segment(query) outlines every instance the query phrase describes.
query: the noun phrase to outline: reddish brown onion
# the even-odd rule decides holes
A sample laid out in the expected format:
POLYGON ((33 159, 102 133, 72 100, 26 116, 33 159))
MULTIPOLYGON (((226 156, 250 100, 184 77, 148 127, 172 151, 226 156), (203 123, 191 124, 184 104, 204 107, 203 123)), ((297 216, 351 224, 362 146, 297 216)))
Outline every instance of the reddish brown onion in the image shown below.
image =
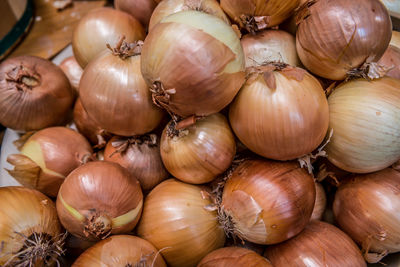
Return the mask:
POLYGON ((61 62, 59 66, 63 71, 67 77, 72 87, 75 91, 76 94, 78 94, 78 91, 80 79, 82 75, 83 71, 82 67, 79 65, 74 56, 70 56, 65 59, 61 62))
POLYGON ((386 68, 391 69, 386 73, 386 77, 387 76, 395 78, 400 79, 400 48, 396 47, 397 46, 390 45, 382 57, 378 62, 378 63, 386 68))
POLYGON ((131 15, 135 18, 146 28, 147 28, 152 14, 154 9, 157 5, 157 1, 156 3, 155 0, 115 0, 114 3, 116 9, 123 11, 131 15))

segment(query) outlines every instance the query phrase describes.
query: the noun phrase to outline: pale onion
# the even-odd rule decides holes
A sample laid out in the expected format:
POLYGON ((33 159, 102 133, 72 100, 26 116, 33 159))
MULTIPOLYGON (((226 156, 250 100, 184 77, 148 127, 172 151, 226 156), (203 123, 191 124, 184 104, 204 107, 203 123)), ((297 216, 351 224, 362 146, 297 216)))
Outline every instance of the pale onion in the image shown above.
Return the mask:
POLYGON ((400 49, 400 32, 396 31, 392 31, 392 39, 391 37, 390 45, 396 46, 396 47, 400 49))
MULTIPOLYGON (((303 267, 337 266, 344 267, 366 267, 366 264, 359 249, 352 239, 338 228, 330 224, 314 220, 308 224, 304 231, 295 237, 283 243, 268 247, 264 255, 268 258, 274 267, 300 266, 303 267)), ((353 227, 357 227, 356 223, 353 227)))
POLYGON ((186 10, 195 10, 204 12, 218 17, 223 20, 229 25, 231 24, 229 20, 221 8, 219 4, 216 0, 163 0, 154 10, 153 14, 151 16, 149 27, 149 31, 158 23, 163 19, 168 16, 175 13, 186 10))
POLYGON ((69 233, 86 240, 94 241, 106 238, 109 234, 120 234, 130 232, 136 225, 139 220, 142 211, 143 197, 139 182, 126 169, 115 163, 102 161, 88 163, 75 169, 65 180, 63 184, 61 185, 56 204, 58 215, 62 224, 69 233))
POLYGON ((235 138, 225 117, 221 113, 217 113, 198 120, 188 127, 180 130, 175 130, 176 124, 172 121, 167 125, 162 134, 160 147, 161 157, 166 168, 175 178, 188 183, 197 184, 208 183, 228 169, 235 155, 236 147, 235 138))
POLYGON ((78 24, 74 30, 72 38, 72 46, 75 58, 81 67, 85 68, 88 63, 101 52, 106 49, 106 44, 110 44, 113 48, 117 44, 121 36, 125 36, 127 42, 133 42, 139 40, 143 40, 145 36, 145 32, 142 25, 134 18, 130 15, 122 11, 113 9, 108 7, 103 7, 92 10, 79 20, 78 24))
POLYGON ((313 178, 295 162, 280 162, 264 160, 248 160, 240 164, 234 171, 226 183, 223 191, 221 208, 223 212, 222 221, 222 225, 229 230, 232 229, 233 234, 245 240, 259 244, 275 244, 289 239, 301 232, 310 220, 314 205, 315 199, 315 188, 313 178))
POLYGON ((30 188, 36 189, 49 196, 56 197, 59 189, 64 180, 68 174, 91 158, 93 152, 89 143, 81 134, 71 129, 64 127, 51 127, 39 131, 32 135, 25 143, 20 150, 21 154, 10 154, 6 160, 15 168, 7 172, 23 185, 30 188))
POLYGON ((320 182, 315 182, 316 194, 316 198, 313 211, 311 216, 311 220, 321 220, 322 217, 325 210, 326 206, 327 199, 325 191, 323 187, 320 182))
POLYGON ((123 11, 131 15, 135 18, 146 28, 148 27, 151 15, 152 15, 153 11, 157 5, 157 2, 154 0, 115 0, 114 3, 116 9, 123 11))
POLYGON ((140 45, 129 44, 122 40, 115 48, 103 52, 90 62, 85 69, 81 79, 79 89, 80 99, 84 108, 90 117, 94 119, 97 124, 108 132, 118 135, 125 136, 141 135, 151 131, 159 125, 163 115, 163 111, 153 104, 150 91, 143 78, 140 69, 140 45))
POLYGON ((169 179, 156 186, 147 196, 145 200, 142 217, 137 228, 138 235, 152 243, 161 253, 170 267, 189 267, 196 266, 200 260, 210 252, 223 246, 225 239, 224 230, 219 226, 216 211, 211 211, 205 207, 213 203, 205 197, 207 195, 202 187, 194 185, 190 185, 173 179, 169 179))
POLYGON ((74 263, 71 267, 93 267, 106 266, 137 267, 141 266, 146 267, 167 267, 162 257, 157 250, 152 244, 145 240, 135 236, 123 235, 116 235, 108 238, 97 243, 85 251, 74 263))
POLYGON ((47 197, 38 191, 22 187, 0 187, 0 238, 1 242, 0 257, 0 265, 5 267, 14 266, 30 266, 34 267, 53 266, 57 261, 58 256, 62 253, 64 241, 64 236, 57 215, 56 209, 54 203, 47 197))
POLYGON ((400 124, 398 123, 400 116, 400 80, 388 77, 384 77, 378 80, 370 81, 360 79, 354 80, 343 84, 336 88, 328 98, 330 113, 330 128, 333 129, 333 135, 330 141, 325 148, 329 160, 338 167, 349 172, 360 173, 366 173, 381 170, 389 166, 395 162, 400 158, 400 124))
POLYGON ((75 91, 75 94, 78 94, 78 91, 80 79, 82 75, 83 71, 82 67, 79 65, 74 56, 71 56, 66 58, 61 62, 59 66, 63 71, 67 77, 70 83, 70 84, 75 91))
POLYGON ((328 104, 323 90, 318 80, 303 69, 286 66, 283 70, 275 70, 269 66, 255 68, 230 107, 229 117, 232 128, 237 137, 252 151, 264 157, 279 160, 289 160, 298 158, 312 152, 323 140, 328 128, 329 119, 328 104))
POLYGON ((400 79, 400 48, 390 45, 382 57, 378 62, 379 65, 383 66, 389 70, 386 74, 386 76, 392 77, 398 79, 400 79))
POLYGON ((341 185, 335 195, 333 210, 337 221, 341 228, 354 240, 362 246, 365 258, 370 262, 378 262, 388 253, 400 252, 400 172, 388 168, 381 171, 369 174, 356 176, 341 185))
POLYGON ((297 55, 295 37, 285 31, 277 30, 267 30, 259 32, 256 34, 246 34, 241 40, 245 57, 246 67, 255 67, 272 62, 282 62, 294 66, 301 66, 300 60, 297 55))
POLYGON ((197 11, 183 11, 171 15, 165 18, 153 28, 147 37, 143 45, 141 65, 142 74, 148 85, 152 87, 153 97, 156 102, 169 111, 183 117, 193 115, 206 116, 220 111, 231 102, 243 83, 245 76, 243 51, 238 37, 233 29, 222 20, 212 15, 197 11))

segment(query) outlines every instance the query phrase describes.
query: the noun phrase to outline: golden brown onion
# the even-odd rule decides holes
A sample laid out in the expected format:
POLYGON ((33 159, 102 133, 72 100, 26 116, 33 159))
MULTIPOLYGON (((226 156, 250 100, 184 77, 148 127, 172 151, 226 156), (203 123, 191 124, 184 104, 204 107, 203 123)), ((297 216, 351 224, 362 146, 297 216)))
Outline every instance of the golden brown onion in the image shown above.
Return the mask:
POLYGON ((79 83, 83 72, 82 68, 76 60, 74 56, 71 56, 66 58, 61 62, 59 66, 63 71, 67 77, 70 83, 70 84, 75 91, 76 94, 78 94, 79 83))
POLYGON ((311 216, 311 220, 321 220, 323 214, 325 210, 326 206, 327 199, 324 188, 323 187, 320 182, 315 182, 316 194, 316 198, 313 211, 311 216))
POLYGON ((400 32, 396 31, 392 31, 392 38, 390 42, 390 45, 395 46, 400 49, 400 32))
POLYGON ((310 220, 314 205, 315 199, 315 188, 313 179, 305 170, 300 168, 297 162, 279 162, 264 160, 249 160, 240 164, 232 174, 231 178, 227 180, 223 191, 222 202, 222 209, 227 219, 222 224, 229 229, 233 229, 233 234, 243 239, 259 244, 273 244, 285 241, 301 232, 310 220))
POLYGON ((392 77, 398 79, 400 79, 400 48, 390 45, 382 57, 378 62, 378 64, 385 67, 386 68, 390 69, 386 74, 386 76, 392 77))
POLYGON ((115 0, 114 3, 116 9, 119 10, 123 11, 131 15, 135 18, 146 28, 148 27, 151 15, 152 15, 154 9, 157 5, 156 1, 154 0, 115 0))
POLYGON ((143 197, 139 182, 126 169, 115 163, 102 161, 90 162, 74 170, 65 180, 60 189, 57 199, 57 211, 61 222, 68 232, 76 236, 86 240, 94 241, 106 238, 109 234, 116 234, 127 233, 133 229, 139 220, 142 211, 143 197))
POLYGON ((189 267, 196 266, 200 260, 210 252, 223 246, 225 239, 224 230, 219 226, 216 212, 206 209, 206 206, 211 204, 210 200, 206 198, 202 187, 194 185, 190 185, 173 179, 169 179, 156 186, 145 199, 142 217, 139 223, 137 230, 138 235, 152 243, 161 253, 170 267, 189 267))
POLYGON ((296 36, 296 41, 297 51, 303 65, 312 72, 322 77, 334 80, 343 80, 351 69, 357 68, 364 64, 378 61, 388 47, 391 38, 392 24, 387 10, 383 4, 378 0, 336 0, 334 1, 326 0, 317 1, 300 12, 299 24, 296 36))
POLYGON ((347 267, 366 267, 366 264, 358 247, 347 235, 333 225, 315 220, 308 224, 305 230, 295 237, 283 243, 268 247, 264 255, 268 258, 274 267, 285 267, 289 266, 306 267, 334 266, 347 267))

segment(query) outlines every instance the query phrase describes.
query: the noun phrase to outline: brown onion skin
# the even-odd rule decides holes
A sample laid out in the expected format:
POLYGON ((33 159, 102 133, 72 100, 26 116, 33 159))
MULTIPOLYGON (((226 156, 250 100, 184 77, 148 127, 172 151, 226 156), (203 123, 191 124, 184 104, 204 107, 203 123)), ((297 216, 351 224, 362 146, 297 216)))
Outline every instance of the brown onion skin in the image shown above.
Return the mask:
POLYGON ((114 3, 116 9, 119 10, 123 11, 129 14, 135 18, 146 28, 148 27, 151 15, 152 15, 153 11, 157 5, 157 4, 158 3, 153 0, 115 0, 114 3))
POLYGON ((70 83, 70 84, 75 91, 75 94, 78 94, 78 91, 80 79, 82 75, 83 71, 82 67, 79 65, 74 56, 71 56, 66 58, 61 62, 59 66, 63 71, 67 77, 70 83))
POLYGON ((335 1, 323 0, 318 1, 309 8, 309 16, 302 20, 299 25, 296 36, 296 44, 298 54, 304 66, 313 73, 325 78, 333 80, 341 80, 345 79, 347 72, 362 65, 366 62, 376 62, 381 58, 388 46, 391 38, 392 26, 389 14, 386 8, 380 1, 374 0, 337 0, 335 1))
POLYGON ((378 64, 390 69, 386 74, 386 76, 398 79, 400 79, 400 48, 397 47, 392 45, 389 45, 388 49, 386 51, 379 61, 378 60, 378 64))
POLYGON ((222 208, 226 214, 231 216, 235 234, 244 239, 259 244, 273 244, 285 241, 301 232, 310 220, 315 200, 315 188, 313 179, 305 170, 301 168, 297 162, 280 162, 265 160, 249 160, 240 164, 232 174, 231 178, 227 180, 223 191, 222 202, 222 208))
POLYGON ((201 261, 196 267, 216 267, 214 266, 222 267, 229 267, 233 266, 238 267, 272 267, 271 263, 265 258, 259 255, 253 251, 243 248, 237 247, 225 247, 216 250, 210 253, 205 257, 201 261))
POLYGON ((334 266, 349 267, 366 267, 366 264, 358 247, 346 234, 336 227, 330 224, 315 220, 309 223, 305 229, 300 234, 285 242, 273 246, 267 247, 264 255, 268 258, 274 267, 285 267, 289 266, 304 267, 334 266))
POLYGON ((74 101, 74 94, 72 89, 66 76, 61 69, 50 61, 45 59, 33 56, 20 56, 7 59, 0 64, 0 123, 6 127, 14 130, 23 131, 39 130, 47 127, 60 125, 64 123, 68 120, 74 101), (32 82, 30 86, 25 86, 24 80, 29 76, 32 82), (21 71, 22 67, 24 74, 21 71), (17 82, 13 81, 15 78, 17 82))
POLYGON ((320 182, 315 182, 316 194, 316 199, 313 211, 311 216, 311 220, 321 220, 322 217, 325 210, 326 206, 327 199, 325 191, 323 187, 320 182))

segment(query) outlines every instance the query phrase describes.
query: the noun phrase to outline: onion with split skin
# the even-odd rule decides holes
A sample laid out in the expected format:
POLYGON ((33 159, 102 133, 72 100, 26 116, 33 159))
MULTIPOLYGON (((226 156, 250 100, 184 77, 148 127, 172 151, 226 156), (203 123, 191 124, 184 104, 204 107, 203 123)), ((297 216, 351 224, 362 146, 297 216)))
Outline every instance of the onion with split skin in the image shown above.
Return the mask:
POLYGON ((386 76, 391 77, 398 79, 400 79, 400 48, 390 45, 382 57, 377 63, 381 65, 390 70, 386 73, 386 76))
POLYGON ((119 10, 123 11, 131 15, 135 18, 146 28, 148 27, 151 15, 152 15, 153 11, 157 5, 157 2, 154 0, 115 0, 114 3, 116 9, 119 10))
POLYGON ((66 58, 61 62, 59 66, 63 71, 67 77, 70 83, 70 84, 75 91, 75 94, 78 95, 78 91, 80 79, 84 70, 82 68, 76 60, 74 56, 71 56, 66 58))

